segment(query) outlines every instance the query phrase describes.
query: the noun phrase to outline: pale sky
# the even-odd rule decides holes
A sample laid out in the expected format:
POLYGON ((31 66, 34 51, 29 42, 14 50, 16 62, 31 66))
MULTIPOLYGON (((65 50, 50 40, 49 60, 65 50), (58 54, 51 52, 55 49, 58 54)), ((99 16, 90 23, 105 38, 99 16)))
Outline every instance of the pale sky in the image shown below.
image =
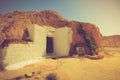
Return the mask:
POLYGON ((113 35, 120 35, 120 0, 0 0, 0 13, 3 13, 1 14, 12 12, 16 10, 23 11, 36 11, 49 10, 54 10, 58 12, 62 15, 67 19, 70 20, 74 20, 82 22, 89 22, 95 24, 99 27, 101 32, 104 36, 113 35))

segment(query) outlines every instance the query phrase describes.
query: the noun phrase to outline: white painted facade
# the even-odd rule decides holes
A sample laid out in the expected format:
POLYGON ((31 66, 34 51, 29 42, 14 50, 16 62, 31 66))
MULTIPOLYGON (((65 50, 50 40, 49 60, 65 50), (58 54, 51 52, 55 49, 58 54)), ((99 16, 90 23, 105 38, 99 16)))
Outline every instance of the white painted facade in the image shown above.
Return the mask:
POLYGON ((67 27, 63 27, 63 28, 56 29, 54 35, 54 42, 53 40, 54 44, 54 53, 58 56, 68 56, 69 55, 70 45, 70 44, 72 40, 72 33, 71 29, 67 27))
POLYGON ((43 56, 45 52, 46 46, 46 28, 38 26, 38 25, 35 24, 30 26, 29 25, 28 30, 30 34, 30 36, 33 41, 34 42, 28 42, 28 44, 16 44, 14 43, 9 45, 9 46, 4 48, 4 53, 6 54, 4 62, 7 64, 13 64, 19 62, 21 62, 37 58, 43 56))
POLYGON ((46 56, 46 38, 47 36, 52 37, 53 37, 54 53, 57 56, 67 56, 69 55, 70 45, 70 44, 72 40, 72 31, 71 29, 67 27, 57 28, 58 29, 48 26, 40 26, 36 24, 34 24, 32 25, 27 27, 30 37, 33 42, 28 42, 28 44, 17 44, 13 43, 9 44, 10 45, 6 47, 2 50, 6 55, 4 60, 4 64, 5 63, 9 65, 23 62, 25 61, 25 62, 36 59, 36 58, 43 57, 45 54, 46 56))

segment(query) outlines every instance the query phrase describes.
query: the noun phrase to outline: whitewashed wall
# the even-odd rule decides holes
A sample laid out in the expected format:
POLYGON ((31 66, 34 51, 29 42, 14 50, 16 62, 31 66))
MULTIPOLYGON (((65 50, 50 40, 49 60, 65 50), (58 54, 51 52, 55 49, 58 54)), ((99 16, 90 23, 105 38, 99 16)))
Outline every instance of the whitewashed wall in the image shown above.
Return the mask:
POLYGON ((71 28, 66 27, 60 28, 56 28, 58 29, 51 27, 47 27, 47 26, 42 27, 36 24, 32 24, 34 25, 28 26, 28 31, 33 42, 29 42, 28 44, 10 44, 7 48, 6 46, 3 50, 6 55, 5 58, 4 63, 7 63, 9 65, 21 62, 27 61, 38 58, 39 57, 43 57, 41 56, 46 55, 46 36, 53 37, 54 52, 56 55, 57 56, 67 56, 69 55, 70 45, 70 44, 72 40, 72 32, 71 28))
POLYGON ((33 25, 32 25, 28 27, 28 31, 30 32, 30 36, 33 41, 33 42, 26 44, 10 44, 8 47, 4 48, 4 51, 6 55, 4 62, 8 64, 12 64, 24 61, 33 59, 43 56, 46 49, 46 29, 43 27, 39 26, 35 24, 33 25))
POLYGON ((69 55, 70 45, 72 38, 72 32, 71 28, 65 27, 61 28, 59 28, 55 30, 54 37, 54 53, 59 56, 68 56, 69 55))

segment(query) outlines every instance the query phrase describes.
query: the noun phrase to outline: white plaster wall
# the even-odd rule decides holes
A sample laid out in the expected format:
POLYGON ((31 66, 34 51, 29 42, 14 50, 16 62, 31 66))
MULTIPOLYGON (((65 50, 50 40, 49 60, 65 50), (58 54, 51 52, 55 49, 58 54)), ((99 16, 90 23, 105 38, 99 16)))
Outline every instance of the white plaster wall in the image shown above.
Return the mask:
POLYGON ((54 37, 54 53, 59 56, 68 56, 69 55, 70 45, 72 37, 72 30, 71 29, 67 27, 62 27, 64 28, 59 28, 55 30, 54 37))
POLYGON ((6 54, 6 56, 5 56, 5 61, 4 62, 8 64, 14 64, 14 63, 20 62, 24 60, 28 60, 28 59, 31 59, 31 57, 33 58, 34 55, 32 54, 33 56, 30 55, 33 51, 32 50, 33 50, 32 45, 28 45, 28 44, 10 44, 8 47, 4 48, 5 50, 4 50, 6 54), (32 50, 31 49, 32 49, 32 50))
POLYGON ((24 61, 30 60, 43 56, 45 52, 46 48, 46 29, 40 26, 36 25, 33 25, 29 27, 30 35, 31 38, 32 36, 33 42, 26 44, 10 44, 8 47, 4 48, 4 51, 6 55, 5 58, 4 62, 8 64, 13 64, 24 61), (33 28, 33 32, 32 30, 33 28))
POLYGON ((72 30, 70 28, 66 27, 56 29, 54 28, 48 28, 42 27, 36 24, 32 24, 34 25, 28 26, 28 30, 31 38, 33 41, 34 42, 30 42, 27 44, 11 44, 3 50, 6 55, 5 58, 4 63, 10 64, 9 65, 18 63, 31 60, 34 59, 35 59, 44 55, 46 55, 46 36, 49 35, 53 37, 54 52, 56 55, 57 56, 67 56, 69 55, 70 45, 70 44, 72 40, 72 30), (49 33, 49 31, 53 31, 55 33, 49 33))
POLYGON ((36 24, 33 24, 34 25, 28 26, 28 31, 29 31, 31 37, 32 37, 32 40, 33 40, 33 44, 37 46, 36 48, 36 50, 41 50, 42 53, 44 53, 43 55, 45 55, 45 52, 46 52, 46 28, 42 26, 40 26, 36 24), (39 48, 42 48, 42 49, 39 48), (37 48, 37 47, 39 47, 37 48), (43 49, 43 50, 42 50, 43 49))
POLYGON ((49 37, 54 37, 54 33, 56 29, 57 28, 55 28, 51 26, 44 26, 46 29, 46 36, 49 37))

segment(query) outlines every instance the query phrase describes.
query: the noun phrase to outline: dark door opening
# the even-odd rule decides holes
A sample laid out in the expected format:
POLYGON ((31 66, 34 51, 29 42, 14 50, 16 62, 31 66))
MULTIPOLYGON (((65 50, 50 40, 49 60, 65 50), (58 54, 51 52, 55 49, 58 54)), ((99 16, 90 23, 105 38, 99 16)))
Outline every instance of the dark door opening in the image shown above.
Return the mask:
POLYGON ((47 37, 47 41, 46 50, 47 54, 55 52, 53 50, 53 38, 51 37, 47 37))

